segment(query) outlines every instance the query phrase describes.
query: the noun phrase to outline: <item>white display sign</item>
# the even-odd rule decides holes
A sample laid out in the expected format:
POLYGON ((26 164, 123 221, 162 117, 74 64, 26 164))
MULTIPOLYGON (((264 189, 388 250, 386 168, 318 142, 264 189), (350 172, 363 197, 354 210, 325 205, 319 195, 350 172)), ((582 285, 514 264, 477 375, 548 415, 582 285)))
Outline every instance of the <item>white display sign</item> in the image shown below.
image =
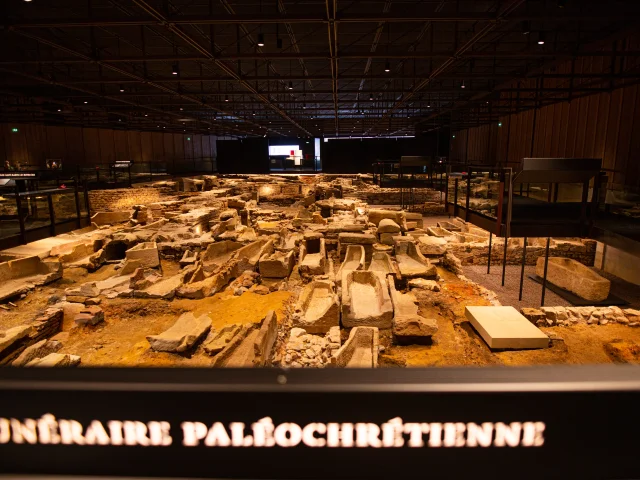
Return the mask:
POLYGON ((269 156, 290 156, 292 150, 296 151, 300 149, 299 145, 269 145, 269 156))

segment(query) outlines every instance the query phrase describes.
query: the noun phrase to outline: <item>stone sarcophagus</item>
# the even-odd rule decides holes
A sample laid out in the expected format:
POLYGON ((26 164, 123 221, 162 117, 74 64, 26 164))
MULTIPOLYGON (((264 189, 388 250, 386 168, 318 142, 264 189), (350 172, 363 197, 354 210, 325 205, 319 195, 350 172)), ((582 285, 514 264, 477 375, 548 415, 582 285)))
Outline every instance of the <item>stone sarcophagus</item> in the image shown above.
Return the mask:
MULTIPOLYGON (((610 288, 610 281, 600 276, 588 267, 577 261, 572 259, 560 257, 549 257, 548 262, 547 281, 559 287, 569 291, 584 299, 600 302, 608 299, 610 288)), ((544 256, 537 259, 536 268, 536 274, 542 278, 544 274, 544 256)))

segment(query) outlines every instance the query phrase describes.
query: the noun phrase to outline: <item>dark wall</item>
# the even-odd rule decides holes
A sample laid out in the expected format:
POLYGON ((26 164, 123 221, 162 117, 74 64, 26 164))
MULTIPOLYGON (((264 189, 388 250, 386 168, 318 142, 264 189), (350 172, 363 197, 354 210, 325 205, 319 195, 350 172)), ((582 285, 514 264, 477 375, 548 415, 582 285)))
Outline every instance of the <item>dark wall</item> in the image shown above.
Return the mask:
POLYGON ((217 145, 218 155, 217 164, 219 173, 269 173, 268 142, 266 138, 257 138, 255 139, 223 140, 218 140, 217 145))
POLYGON ((134 165, 147 164, 159 164, 176 171, 211 171, 216 158, 216 137, 211 135, 187 134, 73 127, 69 126, 49 126, 38 124, 0 124, 0 166, 7 161, 15 167, 45 168, 46 159, 61 159, 65 168, 73 169, 77 166, 84 167, 126 160, 132 161, 134 165))
POLYGON ((323 171, 329 173, 372 173, 372 164, 379 160, 399 160, 402 155, 434 156, 438 153, 446 157, 448 150, 448 140, 446 135, 441 135, 439 145, 436 134, 432 134, 409 138, 389 139, 383 138, 330 140, 322 143, 321 152, 323 171))

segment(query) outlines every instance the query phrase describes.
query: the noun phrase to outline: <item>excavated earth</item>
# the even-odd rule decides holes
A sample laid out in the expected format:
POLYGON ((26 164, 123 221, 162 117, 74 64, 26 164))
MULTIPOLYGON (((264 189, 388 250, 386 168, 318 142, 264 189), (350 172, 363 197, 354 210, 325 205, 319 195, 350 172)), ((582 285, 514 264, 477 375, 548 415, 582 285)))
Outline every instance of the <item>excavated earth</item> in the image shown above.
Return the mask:
MULTIPOLYGON (((58 353, 81 356, 81 366, 211 367, 217 358, 206 353, 201 340, 197 346, 180 353, 153 351, 147 337, 160 334, 173 326, 181 315, 190 312, 195 317, 206 315, 210 318, 212 331, 220 331, 226 326, 261 323, 270 311, 276 312, 278 328, 272 360, 274 365, 282 365, 292 325, 292 313, 304 285, 311 280, 297 264, 287 279, 261 278, 257 264, 253 272, 237 274, 215 293, 208 292, 197 298, 176 297, 172 299, 114 297, 100 296, 99 308, 104 312, 104 321, 93 325, 76 326, 72 315, 65 315, 58 337, 63 345, 58 353)), ((418 344, 401 346, 394 340, 391 329, 379 329, 379 367, 474 366, 502 365, 510 366, 561 364, 640 363, 640 328, 613 322, 604 325, 577 323, 570 326, 540 327, 550 338, 550 347, 545 349, 492 351, 465 317, 465 306, 495 305, 495 295, 478 284, 452 273, 451 267, 441 255, 437 260, 437 289, 411 288, 418 302, 418 314, 437 323, 438 331, 418 344)), ((356 222, 365 215, 347 205, 358 200, 345 198, 342 205, 335 205, 334 222, 326 222, 319 213, 336 199, 331 198, 309 203, 310 211, 304 212, 303 197, 299 195, 297 207, 292 206, 285 194, 273 198, 284 203, 261 202, 256 210, 262 219, 253 224, 260 238, 276 238, 270 252, 286 247, 277 244, 277 236, 288 228, 287 235, 308 233, 321 225, 329 229, 341 223, 365 228, 350 231, 344 238, 361 238, 363 230, 375 232, 370 219, 356 222), (296 227, 296 219, 303 223, 296 227)), ((44 286, 37 286, 27 294, 3 304, 0 310, 0 332, 29 323, 48 307, 59 304, 71 290, 89 282, 97 282, 114 278, 122 266, 108 261, 94 270, 66 265, 60 278, 44 286)), ((160 268, 142 279, 154 278, 171 279, 187 271, 179 261, 182 255, 166 251, 160 257, 160 268)), ((327 274, 319 278, 334 278, 341 265, 339 254, 346 247, 333 237, 327 236, 327 274)), ((379 313, 375 305, 362 302, 362 298, 375 297, 375 288, 359 283, 353 291, 362 290, 358 306, 366 316, 379 313)), ((234 233, 233 216, 217 222, 209 217, 203 223, 213 230, 225 222, 231 226, 221 232, 234 233)), ((239 350, 252 348, 259 329, 252 329, 239 350)), ((423 216, 424 228, 443 221, 443 217, 423 216)), ((369 267, 372 245, 362 240, 367 254, 365 270, 369 267)), ((350 329, 343 328, 337 333, 343 344, 349 336, 350 329)), ((398 290, 408 291, 406 278, 398 282, 398 290)), ((376 243, 377 251, 391 251, 393 247, 376 243)), ((184 197, 206 196, 208 192, 191 192, 184 197)), ((336 187, 317 184, 317 190, 336 187)), ((232 211, 225 202, 222 213, 232 211)), ((326 351, 329 347, 323 344, 317 351, 326 351)), ((298 185, 310 184, 311 180, 305 179, 298 185)), ((213 197, 219 204, 226 198, 213 197)), ((473 278, 482 283, 482 275, 473 278)), ((186 209, 181 217, 191 215, 186 209)), ((321 343, 322 334, 315 339, 321 343)), ((420 262, 410 258, 421 268, 420 262)), ((177 212, 166 217, 174 218, 177 212)))

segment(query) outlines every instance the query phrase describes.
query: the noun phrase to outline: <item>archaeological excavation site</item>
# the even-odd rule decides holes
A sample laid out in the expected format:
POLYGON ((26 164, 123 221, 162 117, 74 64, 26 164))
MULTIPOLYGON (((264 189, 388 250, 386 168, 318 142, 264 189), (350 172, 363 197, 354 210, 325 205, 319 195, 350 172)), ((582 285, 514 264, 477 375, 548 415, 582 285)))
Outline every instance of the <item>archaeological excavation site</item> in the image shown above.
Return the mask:
MULTIPOLYGON (((596 240, 585 237, 499 237, 495 220, 484 223, 470 203, 485 198, 488 186, 501 183, 488 172, 447 179, 444 192, 423 185, 437 178, 408 178, 407 187, 379 187, 392 179, 369 174, 203 175, 139 183, 130 188, 88 191, 89 225, 2 251, 0 297, 1 363, 19 367, 52 366, 201 367, 361 368, 626 363, 638 362, 640 335, 640 287, 599 269, 603 254, 596 240), (456 201, 455 196, 469 194, 469 203, 456 201)), ((582 228, 562 222, 544 228, 560 232, 582 228)), ((512 220, 511 231, 539 228, 512 220)))
POLYGON ((0 0, 0 317, 0 480, 149 478, 291 480, 430 478, 639 479, 640 371, 640 0, 0 0))

